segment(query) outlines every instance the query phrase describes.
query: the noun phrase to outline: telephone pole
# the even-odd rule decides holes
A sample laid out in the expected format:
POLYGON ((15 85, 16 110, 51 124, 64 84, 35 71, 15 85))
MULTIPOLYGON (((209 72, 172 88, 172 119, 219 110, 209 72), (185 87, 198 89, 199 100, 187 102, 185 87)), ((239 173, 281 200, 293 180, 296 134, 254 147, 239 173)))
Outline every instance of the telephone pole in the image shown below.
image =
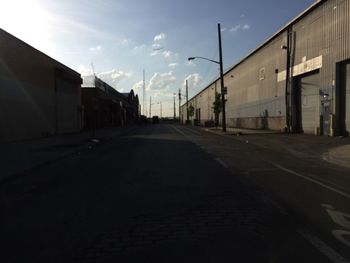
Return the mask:
POLYGON ((146 99, 145 95, 146 97, 145 84, 145 71, 143 68, 143 106, 142 104, 143 110, 143 115, 146 115, 146 108, 145 110, 146 105, 145 104, 146 99))
POLYGON ((178 93, 179 97, 179 121, 181 124, 181 87, 179 90, 179 95, 178 93))
POLYGON ((151 110, 152 102, 151 104, 152 100, 150 95, 150 116, 149 114, 150 118, 152 118, 151 114, 151 110))
POLYGON ((225 108, 226 110, 225 103, 226 102, 225 99, 226 89, 224 85, 223 63, 222 47, 221 34, 221 27, 219 23, 218 25, 218 31, 219 49, 219 55, 220 61, 219 59, 220 69, 220 74, 221 90, 222 108, 222 131, 225 132, 226 132, 226 115, 225 108))
POLYGON ((189 124, 189 115, 188 100, 188 80, 186 80, 186 107, 187 113, 186 124, 189 124))
POLYGON ((176 93, 172 94, 174 95, 174 121, 176 118, 176 93))
POLYGON ((162 119, 162 102, 157 103, 160 104, 160 119, 162 119))

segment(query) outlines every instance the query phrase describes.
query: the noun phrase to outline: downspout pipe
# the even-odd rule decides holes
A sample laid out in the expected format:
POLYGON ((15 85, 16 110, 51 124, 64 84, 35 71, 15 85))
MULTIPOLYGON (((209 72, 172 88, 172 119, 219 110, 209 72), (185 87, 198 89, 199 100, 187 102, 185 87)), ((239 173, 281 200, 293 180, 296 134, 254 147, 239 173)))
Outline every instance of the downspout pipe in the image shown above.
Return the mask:
POLYGON ((292 132, 291 115, 291 97, 292 95, 290 81, 290 74, 291 54, 291 44, 292 28, 288 26, 287 33, 287 46, 283 48, 287 49, 286 50, 286 70, 285 93, 286 113, 286 123, 287 131, 288 133, 292 132))

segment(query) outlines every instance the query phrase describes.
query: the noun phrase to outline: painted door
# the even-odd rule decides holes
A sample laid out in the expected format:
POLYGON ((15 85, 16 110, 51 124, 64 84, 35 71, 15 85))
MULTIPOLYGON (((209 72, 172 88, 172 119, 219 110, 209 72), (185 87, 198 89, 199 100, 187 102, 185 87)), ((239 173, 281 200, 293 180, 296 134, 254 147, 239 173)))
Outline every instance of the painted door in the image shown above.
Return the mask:
POLYGON ((300 78, 300 85, 301 107, 301 123, 303 132, 309 134, 314 134, 320 126, 320 94, 319 96, 320 88, 319 84, 320 82, 319 72, 311 75, 305 76, 300 78))

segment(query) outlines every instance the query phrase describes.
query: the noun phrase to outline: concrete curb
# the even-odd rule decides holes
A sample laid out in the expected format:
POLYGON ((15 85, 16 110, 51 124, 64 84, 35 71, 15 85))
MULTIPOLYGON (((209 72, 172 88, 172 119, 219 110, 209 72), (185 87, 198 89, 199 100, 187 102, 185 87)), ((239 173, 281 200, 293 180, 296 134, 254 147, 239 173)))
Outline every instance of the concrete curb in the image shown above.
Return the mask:
POLYGON ((343 145, 345 146, 340 146, 329 150, 328 152, 324 153, 322 157, 324 161, 348 168, 350 168, 350 145, 343 145))
MULTIPOLYGON (((328 150, 328 151, 324 153, 320 153, 320 158, 325 161, 332 164, 347 168, 350 168, 350 144, 346 144, 346 145, 339 146, 328 150)), ((243 138, 239 136, 248 136, 253 134, 236 134, 228 133, 225 134, 220 131, 215 131, 208 129, 204 128, 200 128, 204 131, 209 132, 216 135, 224 137, 247 143, 250 143, 258 147, 267 148, 257 143, 251 142, 250 142, 247 137, 243 138)), ((299 156, 305 153, 301 152, 297 152, 299 156)), ((255 135, 266 135, 264 134, 256 133, 258 134, 254 134, 255 135)))

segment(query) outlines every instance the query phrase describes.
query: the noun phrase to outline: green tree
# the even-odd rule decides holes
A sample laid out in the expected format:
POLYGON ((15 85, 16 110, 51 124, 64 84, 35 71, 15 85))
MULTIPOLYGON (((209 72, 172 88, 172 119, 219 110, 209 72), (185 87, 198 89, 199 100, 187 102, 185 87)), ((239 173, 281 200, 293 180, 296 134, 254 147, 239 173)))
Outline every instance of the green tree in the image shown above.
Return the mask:
POLYGON ((221 94, 216 92, 215 97, 215 99, 213 103, 213 107, 212 107, 214 112, 215 118, 215 126, 218 126, 219 124, 219 116, 222 111, 222 105, 221 94))
POLYGON ((189 117, 193 117, 194 115, 194 108, 191 104, 188 109, 189 115, 189 117))

